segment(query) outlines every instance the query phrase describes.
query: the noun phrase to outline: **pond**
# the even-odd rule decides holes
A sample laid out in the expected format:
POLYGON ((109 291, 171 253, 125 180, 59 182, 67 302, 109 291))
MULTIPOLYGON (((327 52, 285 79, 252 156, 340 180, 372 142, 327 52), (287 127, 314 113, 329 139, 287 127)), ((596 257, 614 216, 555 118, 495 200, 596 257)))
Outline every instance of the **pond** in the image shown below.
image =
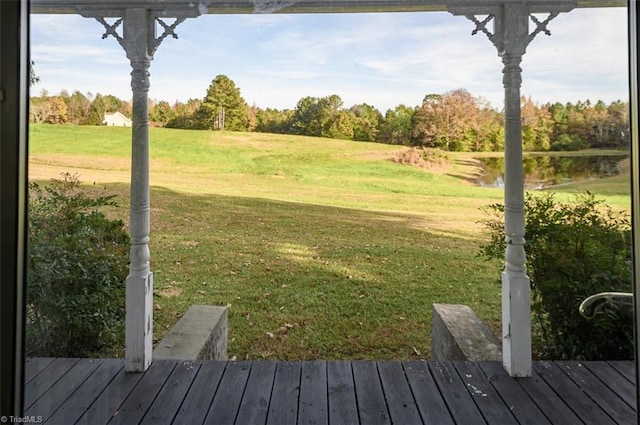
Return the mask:
MULTIPOLYGON (((572 156, 554 156, 546 155, 524 156, 523 163, 525 178, 525 190, 542 189, 563 184, 586 181, 618 175, 622 173, 620 162, 628 158, 627 154, 614 155, 572 156)), ((476 158, 482 162, 484 170, 483 175, 478 178, 478 185, 485 187, 493 187, 500 188, 504 187, 504 157, 492 157, 490 158, 476 158)))

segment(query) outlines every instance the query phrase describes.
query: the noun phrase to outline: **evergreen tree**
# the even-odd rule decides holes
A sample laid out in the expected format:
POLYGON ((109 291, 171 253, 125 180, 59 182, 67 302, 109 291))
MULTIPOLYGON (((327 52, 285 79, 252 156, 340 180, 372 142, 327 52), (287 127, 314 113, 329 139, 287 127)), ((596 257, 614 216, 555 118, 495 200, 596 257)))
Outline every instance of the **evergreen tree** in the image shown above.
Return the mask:
POLYGON ((241 97, 240 90, 231 79, 224 75, 217 75, 207 90, 207 93, 197 113, 197 118, 202 128, 217 130, 223 130, 242 131, 246 130, 248 125, 247 106, 245 100, 241 97))

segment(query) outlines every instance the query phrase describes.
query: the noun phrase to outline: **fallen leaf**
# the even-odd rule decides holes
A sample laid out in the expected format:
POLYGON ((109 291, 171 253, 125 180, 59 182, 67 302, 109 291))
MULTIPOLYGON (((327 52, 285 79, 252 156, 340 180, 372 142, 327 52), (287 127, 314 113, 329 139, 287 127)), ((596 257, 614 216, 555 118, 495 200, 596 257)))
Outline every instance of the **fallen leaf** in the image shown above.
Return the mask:
POLYGON ((413 350, 416 355, 420 356, 421 354, 419 350, 418 350, 414 347, 412 347, 413 350))

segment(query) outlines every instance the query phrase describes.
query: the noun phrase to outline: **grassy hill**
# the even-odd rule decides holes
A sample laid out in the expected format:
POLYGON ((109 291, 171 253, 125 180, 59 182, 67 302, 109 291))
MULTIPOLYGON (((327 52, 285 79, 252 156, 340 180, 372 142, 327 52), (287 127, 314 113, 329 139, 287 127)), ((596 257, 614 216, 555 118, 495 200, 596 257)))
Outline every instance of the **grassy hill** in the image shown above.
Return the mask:
MULTIPOLYGON (((472 177, 480 171, 477 162, 468 155, 455 155, 451 166, 428 170, 397 164, 390 159, 406 148, 378 144, 282 135, 150 129, 152 204, 151 256, 154 274, 155 340, 159 340, 191 304, 229 305, 229 356, 254 359, 406 359, 429 358, 432 303, 467 303, 494 328, 499 328, 500 313, 499 263, 488 263, 475 256, 481 235, 479 207, 502 200, 502 191, 474 186, 472 177)), ((30 179, 47 180, 64 172, 78 173, 82 181, 118 195, 122 206, 111 213, 128 220, 130 128, 32 125, 30 147, 30 179)), ((620 188, 603 190, 622 209, 630 201, 620 188)))

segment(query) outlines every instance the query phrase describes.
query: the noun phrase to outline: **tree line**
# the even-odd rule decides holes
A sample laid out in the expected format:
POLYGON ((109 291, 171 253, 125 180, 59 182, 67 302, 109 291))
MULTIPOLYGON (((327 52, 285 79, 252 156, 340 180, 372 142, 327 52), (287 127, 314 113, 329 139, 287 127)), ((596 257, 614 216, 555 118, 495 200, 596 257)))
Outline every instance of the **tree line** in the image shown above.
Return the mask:
MULTIPOLYGON (((224 75, 219 75, 212 80, 203 99, 190 99, 186 103, 149 100, 149 118, 151 125, 185 129, 242 131, 302 135, 413 146, 433 147, 451 151, 502 151, 504 147, 504 114, 496 110, 483 98, 473 96, 463 88, 442 94, 426 94, 421 105, 413 106, 399 105, 383 114, 373 106, 364 103, 346 107, 339 95, 334 94, 323 97, 308 96, 299 100, 294 109, 278 109, 249 106, 232 80, 224 75)), ((621 148, 629 145, 629 107, 627 102, 615 101, 611 103, 583 101, 563 104, 558 102, 539 105, 530 98, 521 99, 522 111, 522 133, 524 149, 529 151, 574 150, 590 148, 621 148)), ((111 95, 71 93, 64 91, 54 97, 45 92, 31 99, 30 120, 37 123, 101 125, 105 112, 118 112, 131 117, 131 104, 111 95)))

